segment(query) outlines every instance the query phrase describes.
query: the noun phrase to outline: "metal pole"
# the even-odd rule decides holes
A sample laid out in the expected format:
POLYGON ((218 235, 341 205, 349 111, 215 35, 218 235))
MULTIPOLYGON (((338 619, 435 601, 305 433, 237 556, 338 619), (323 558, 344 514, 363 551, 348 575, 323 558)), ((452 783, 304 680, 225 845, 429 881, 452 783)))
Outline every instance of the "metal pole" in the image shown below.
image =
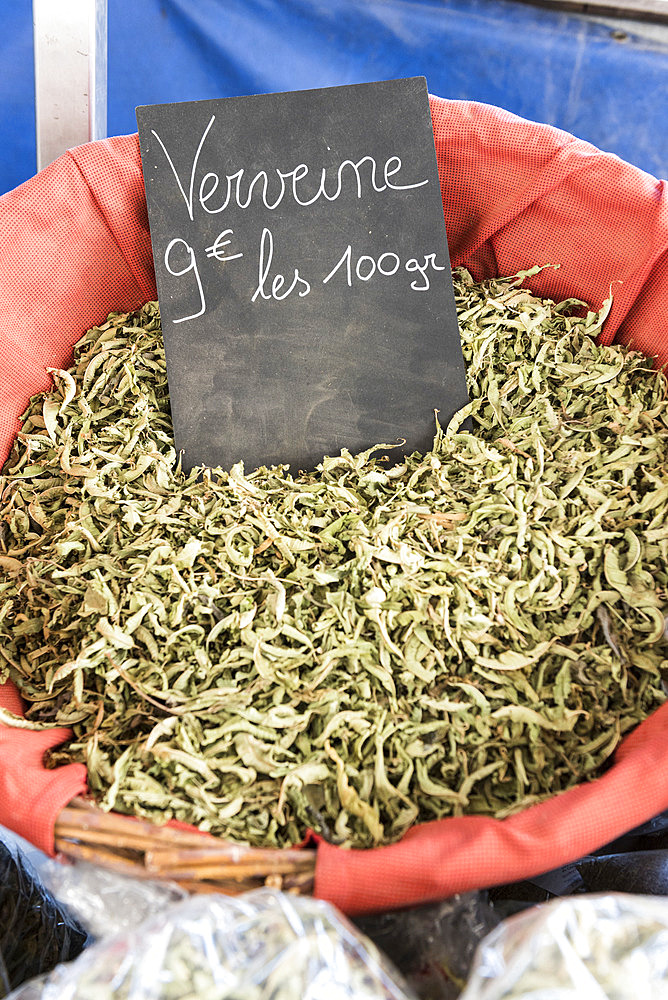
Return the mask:
POLYGON ((69 148, 106 135, 107 87, 107 0, 33 0, 37 159, 37 170, 42 169, 69 148))

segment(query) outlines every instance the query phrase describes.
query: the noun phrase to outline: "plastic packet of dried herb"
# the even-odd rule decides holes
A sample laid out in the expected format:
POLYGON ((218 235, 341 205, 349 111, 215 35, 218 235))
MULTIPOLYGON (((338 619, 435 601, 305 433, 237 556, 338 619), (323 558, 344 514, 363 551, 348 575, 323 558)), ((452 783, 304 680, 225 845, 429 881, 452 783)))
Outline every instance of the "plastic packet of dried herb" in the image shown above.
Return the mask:
POLYGON ((30 982, 7 1000, 218 1000, 297 1000, 416 1000, 416 996, 382 954, 330 904, 323 901, 262 889, 233 898, 210 894, 196 896, 157 911, 137 929, 102 939, 88 947, 76 961, 60 964, 43 982, 30 982))
POLYGON ((634 1000, 639 997, 655 1000, 665 1000, 668 977, 666 942, 668 931, 668 904, 663 897, 615 892, 602 894, 594 893, 554 899, 508 918, 488 934, 478 949, 471 974, 460 1000, 535 1000, 553 998, 577 1000, 582 997, 595 997, 599 1000, 634 1000))
POLYGON ((70 725, 75 736, 51 761, 85 760, 91 790, 105 808, 165 820, 174 817, 251 845, 297 843, 309 826, 335 842, 365 847, 395 840, 414 822, 470 812, 502 817, 599 773, 624 735, 665 699, 661 673, 668 667, 663 620, 668 602, 668 417, 666 379, 638 352, 595 342, 610 305, 594 314, 577 301, 545 302, 519 287, 528 273, 478 284, 460 269, 453 276, 472 403, 435 435, 432 451, 389 467, 366 454, 328 457, 314 473, 294 475, 286 468, 181 471, 174 451, 158 307, 151 302, 132 315, 116 314, 80 339, 70 371, 53 371, 53 390, 32 400, 2 478, 0 560, 0 668, 31 704, 25 721, 2 716, 10 725, 70 725), (474 432, 460 429, 469 414, 474 432))

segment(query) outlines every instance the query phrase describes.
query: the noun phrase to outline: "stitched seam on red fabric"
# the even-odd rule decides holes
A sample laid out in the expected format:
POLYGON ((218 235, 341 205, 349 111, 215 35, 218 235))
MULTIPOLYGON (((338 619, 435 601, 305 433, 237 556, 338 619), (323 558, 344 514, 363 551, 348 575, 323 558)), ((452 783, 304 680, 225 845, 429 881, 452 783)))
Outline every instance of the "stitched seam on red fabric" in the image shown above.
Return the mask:
POLYGON ((150 291, 147 292, 139 278, 136 270, 130 262, 119 243, 114 230, 95 192, 89 183, 86 175, 79 164, 72 151, 68 149, 67 154, 74 164, 86 186, 99 213, 106 225, 109 233, 118 250, 120 255, 125 262, 131 274, 139 292, 143 297, 146 302, 151 296, 150 291))

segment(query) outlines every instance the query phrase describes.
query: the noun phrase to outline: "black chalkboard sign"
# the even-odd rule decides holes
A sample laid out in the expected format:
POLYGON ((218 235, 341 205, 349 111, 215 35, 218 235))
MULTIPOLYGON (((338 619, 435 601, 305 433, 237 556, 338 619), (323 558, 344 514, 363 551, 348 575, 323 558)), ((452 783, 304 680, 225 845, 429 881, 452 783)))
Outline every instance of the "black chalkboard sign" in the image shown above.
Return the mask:
POLYGON ((431 446, 436 408, 442 423, 468 401, 425 78, 421 77, 305 91, 138 107, 137 116, 177 449, 182 450, 184 468, 202 465, 230 467, 241 458, 248 470, 267 464, 289 463, 293 472, 312 468, 326 455, 406 439, 394 456, 431 446))

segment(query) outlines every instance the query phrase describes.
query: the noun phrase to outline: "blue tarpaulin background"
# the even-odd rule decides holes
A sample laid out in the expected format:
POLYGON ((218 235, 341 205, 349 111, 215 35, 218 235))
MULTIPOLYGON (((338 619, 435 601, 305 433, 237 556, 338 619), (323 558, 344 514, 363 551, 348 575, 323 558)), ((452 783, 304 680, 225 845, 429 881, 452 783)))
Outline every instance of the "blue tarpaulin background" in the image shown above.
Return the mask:
MULTIPOLYGON (((108 0, 109 32, 108 134, 136 132, 135 105, 327 86, 424 74, 431 92, 447 98, 470 99, 500 106, 527 118, 556 125, 661 177, 668 177, 668 27, 609 21, 537 8, 508 0, 187 0, 108 0)), ((31 0, 0 0, 0 192, 16 186, 35 172, 33 51, 31 0)))

